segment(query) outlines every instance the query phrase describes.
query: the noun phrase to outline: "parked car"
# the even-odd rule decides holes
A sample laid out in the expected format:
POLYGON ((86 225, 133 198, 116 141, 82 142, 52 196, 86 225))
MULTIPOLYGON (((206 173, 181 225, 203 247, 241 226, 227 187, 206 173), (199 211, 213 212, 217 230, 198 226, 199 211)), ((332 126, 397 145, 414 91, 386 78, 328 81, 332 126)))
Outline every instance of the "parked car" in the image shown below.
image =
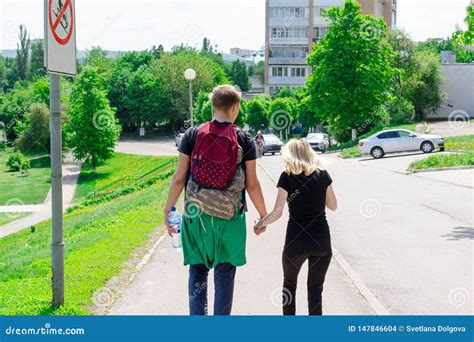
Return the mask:
POLYGON ((175 137, 175 141, 176 147, 179 147, 180 144, 182 139, 183 139, 184 135, 184 133, 178 133, 175 137))
POLYGON ((276 152, 281 152, 281 149, 283 145, 283 142, 274 134, 264 134, 263 137, 263 156, 267 153, 272 153, 274 156, 276 152))
POLYGON ((329 137, 327 134, 319 133, 310 133, 305 138, 311 146, 313 150, 322 152, 324 154, 328 147, 329 149, 330 144, 329 137))
POLYGON ((362 154, 369 154, 376 159, 383 158, 386 153, 416 151, 422 150, 425 153, 431 153, 437 149, 444 152, 445 146, 445 141, 443 137, 435 135, 420 134, 407 130, 400 129, 396 130, 392 130, 382 131, 366 139, 361 140, 359 144, 359 149, 362 154))

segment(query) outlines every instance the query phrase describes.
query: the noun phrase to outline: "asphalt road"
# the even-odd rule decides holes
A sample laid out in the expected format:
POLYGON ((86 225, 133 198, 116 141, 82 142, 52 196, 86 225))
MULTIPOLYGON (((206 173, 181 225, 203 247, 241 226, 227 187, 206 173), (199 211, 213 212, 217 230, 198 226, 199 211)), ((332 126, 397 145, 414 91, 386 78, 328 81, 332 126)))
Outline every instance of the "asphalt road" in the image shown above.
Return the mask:
MULTIPOLYGON (((399 156, 375 161, 366 159, 343 160, 334 155, 322 156, 334 180, 334 185, 339 201, 339 211, 328 215, 332 233, 334 245, 386 309, 392 314, 420 314, 433 315, 444 314, 453 315, 474 313, 472 293, 474 293, 473 277, 474 203, 474 171, 470 170, 445 173, 408 175, 403 173, 411 161, 422 156, 416 155, 399 156)), ((283 167, 283 162, 279 156, 264 158, 263 164, 274 177, 278 177, 283 167)))
MULTIPOLYGON (((412 153, 375 160, 367 158, 343 160, 334 155, 321 155, 332 176, 339 201, 339 211, 328 215, 334 246, 344 260, 344 267, 334 258, 327 279, 323 299, 326 314, 374 314, 373 301, 366 300, 372 296, 388 313, 396 315, 465 315, 474 313, 473 293, 474 217, 474 170, 436 172, 407 175, 406 170, 411 161, 426 157, 422 154, 412 153)), ((139 273, 132 285, 114 305, 110 314, 186 314, 186 269, 182 265, 182 256, 170 248, 170 242, 166 239, 155 250, 150 260, 139 273)), ((284 219, 260 239, 249 233, 248 250, 249 263, 238 272, 234 314, 281 314, 275 296, 281 283, 280 256, 285 227, 284 219)), ((283 169, 281 156, 267 156, 260 161, 259 171, 269 208, 273 205, 275 186, 264 170, 273 178, 278 178, 283 169)), ((160 156, 173 149, 171 143, 146 143, 120 144, 119 151, 160 156)), ((306 268, 300 275, 301 286, 298 293, 298 313, 305 314, 305 286, 306 268)), ((248 221, 249 226, 255 214, 251 206, 248 221)))

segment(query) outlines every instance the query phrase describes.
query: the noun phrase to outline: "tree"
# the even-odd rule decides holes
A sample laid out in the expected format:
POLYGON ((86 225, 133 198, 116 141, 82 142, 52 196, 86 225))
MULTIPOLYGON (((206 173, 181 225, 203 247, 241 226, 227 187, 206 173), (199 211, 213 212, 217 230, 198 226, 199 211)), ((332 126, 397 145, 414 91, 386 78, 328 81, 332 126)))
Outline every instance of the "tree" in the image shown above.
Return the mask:
POLYGON ((0 94, 6 91, 8 86, 8 70, 6 66, 6 62, 4 57, 2 56, 0 56, 0 94))
POLYGON ((231 79, 235 82, 235 84, 239 86, 242 91, 247 91, 250 89, 251 85, 249 81, 247 67, 245 63, 240 61, 241 60, 237 60, 232 63, 232 69, 231 67, 230 75, 231 79))
POLYGON ((453 34, 452 38, 457 44, 462 45, 470 46, 474 45, 474 4, 470 4, 466 9, 467 15, 464 21, 467 27, 467 31, 463 31, 459 29, 453 34))
POLYGON ((249 76, 253 76, 258 77, 261 83, 263 84, 264 82, 265 67, 265 63, 264 61, 260 61, 257 63, 249 67, 249 76))
POLYGON ((441 74, 441 68, 438 57, 430 52, 417 52, 414 56, 414 62, 415 64, 413 76, 409 80, 407 85, 408 91, 407 98, 412 102, 415 108, 416 117, 419 119, 425 119, 428 115, 433 113, 440 108, 441 105, 444 98, 444 94, 442 91, 443 80, 441 74))
POLYGON ((28 80, 32 80, 36 77, 40 77, 46 75, 46 70, 44 66, 44 52, 42 40, 31 44, 31 54, 29 66, 28 71, 28 80))
POLYGON ((87 52, 84 62, 84 66, 92 66, 96 67, 98 71, 102 74, 107 77, 110 75, 111 66, 112 62, 108 57, 107 52, 101 46, 95 46, 91 50, 87 52))
POLYGON ((292 125, 294 121, 295 107, 296 103, 294 98, 284 97, 286 98, 277 98, 270 103, 269 109, 267 114, 270 126, 271 127, 279 131, 284 131, 292 125))
POLYGON ((70 120, 68 128, 71 133, 71 139, 70 144, 73 149, 73 154, 76 159, 90 161, 95 172, 98 162, 106 160, 112 157, 114 153, 114 149, 118 140, 121 129, 115 116, 115 111, 110 106, 107 96, 105 86, 105 80, 96 67, 86 67, 78 77, 72 91, 71 97, 70 120))
POLYGON ((261 100, 255 98, 248 102, 247 107, 247 123, 251 128, 255 130, 259 130, 268 127, 269 123, 269 119, 267 115, 265 107, 261 100))
POLYGON ((130 78, 125 90, 125 94, 124 104, 130 120, 137 127, 141 127, 152 126, 158 124, 162 124, 166 119, 159 114, 169 106, 169 100, 164 96, 160 80, 152 73, 148 65, 142 65, 139 69, 131 74, 130 78))
POLYGON ((208 52, 213 53, 214 49, 209 39, 205 37, 203 40, 201 52, 208 52))
POLYGON ((16 142, 17 147, 23 152, 25 152, 36 149, 43 149, 50 150, 50 143, 49 122, 50 114, 48 106, 42 103, 35 103, 31 105, 29 113, 27 114, 28 118, 28 124, 25 130, 20 135, 16 142))
POLYGON ((16 63, 18 74, 20 80, 26 80, 27 74, 29 57, 30 43, 30 39, 26 28, 24 25, 20 25, 19 42, 17 45, 16 59, 16 63))
POLYGON ((340 140, 349 140, 356 129, 360 133, 362 127, 376 126, 385 120, 386 114, 382 107, 387 100, 390 83, 394 74, 394 54, 393 49, 386 41, 386 25, 382 20, 361 14, 360 6, 355 0, 346 0, 344 7, 334 7, 323 12, 330 22, 330 28, 326 37, 316 44, 313 52, 308 58, 309 65, 313 67, 313 71, 308 80, 308 86, 314 109, 316 113, 323 121, 328 123, 330 132, 340 140))
POLYGON ((200 54, 193 50, 182 50, 169 54, 165 54, 158 60, 153 61, 150 66, 152 72, 161 83, 164 97, 169 100, 169 106, 162 112, 163 118, 172 124, 172 130, 176 131, 179 126, 189 119, 189 107, 188 82, 184 77, 184 71, 189 68, 196 70, 197 77, 193 82, 193 95, 194 99, 200 92, 205 92, 209 93, 216 84, 216 70, 221 67, 208 58, 200 54))

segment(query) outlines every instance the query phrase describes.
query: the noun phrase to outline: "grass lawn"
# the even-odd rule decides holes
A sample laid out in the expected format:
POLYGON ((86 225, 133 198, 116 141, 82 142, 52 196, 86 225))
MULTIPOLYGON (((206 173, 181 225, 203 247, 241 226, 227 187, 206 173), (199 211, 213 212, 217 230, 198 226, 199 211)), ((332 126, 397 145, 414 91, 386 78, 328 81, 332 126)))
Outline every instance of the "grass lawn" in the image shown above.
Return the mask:
POLYGON ((89 194, 102 187, 126 177, 138 177, 143 175, 157 167, 166 161, 174 159, 174 157, 166 157, 144 156, 116 153, 114 157, 102 165, 97 167, 97 172, 95 175, 89 162, 83 165, 79 178, 74 199, 78 202, 84 199, 89 194))
POLYGON ((11 222, 21 219, 28 216, 33 215, 30 213, 0 213, 0 226, 4 225, 11 222))
POLYGON ((474 152, 469 152, 462 154, 452 154, 434 155, 422 160, 416 161, 409 166, 409 170, 420 170, 436 168, 458 167, 463 166, 474 166, 474 152))
POLYGON ((358 158, 363 156, 360 152, 358 146, 356 146, 354 147, 345 149, 341 152, 339 156, 344 159, 354 158, 358 158))
POLYGON ((161 225, 162 219, 161 207, 165 201, 171 176, 150 187, 99 205, 84 208, 65 215, 64 225, 65 245, 65 306, 55 310, 50 307, 51 295, 50 244, 51 224, 49 220, 37 225, 35 230, 28 229, 7 237, 0 239, 0 315, 82 315, 91 314, 90 309, 94 292, 103 287, 106 282, 123 268, 125 262, 131 258, 136 248, 145 245, 148 240, 148 235, 161 225))
POLYGON ((50 160, 48 156, 43 153, 36 153, 28 154, 27 157, 32 158, 37 158, 30 160, 31 168, 28 172, 27 176, 17 172, 9 172, 6 163, 9 156, 14 150, 8 148, 5 153, 0 153, 0 205, 4 205, 9 200, 14 199, 22 201, 25 204, 39 204, 44 201, 50 188, 50 160))
POLYGON ((474 151, 474 135, 470 135, 472 136, 464 136, 450 137, 446 138, 446 149, 449 150, 459 150, 474 151))

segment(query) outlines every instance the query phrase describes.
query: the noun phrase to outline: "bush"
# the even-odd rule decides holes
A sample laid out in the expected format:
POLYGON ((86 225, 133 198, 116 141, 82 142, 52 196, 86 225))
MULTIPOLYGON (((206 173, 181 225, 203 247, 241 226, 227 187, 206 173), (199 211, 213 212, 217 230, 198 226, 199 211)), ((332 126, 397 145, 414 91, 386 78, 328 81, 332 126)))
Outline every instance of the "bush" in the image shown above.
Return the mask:
POLYGON ((414 105, 409 101, 403 98, 392 98, 386 106, 387 110, 389 114, 391 124, 398 124, 410 122, 412 118, 415 110, 414 105))
POLYGON ((6 141, 0 141, 0 152, 5 152, 7 147, 7 145, 6 141))
POLYGON ((44 104, 40 103, 36 103, 31 105, 29 114, 27 114, 28 120, 28 124, 25 130, 20 135, 16 142, 17 147, 23 152, 39 148, 49 150, 50 141, 49 124, 49 118, 50 116, 48 107, 44 104))
POLYGON ((23 171, 27 170, 31 168, 30 162, 27 160, 23 154, 18 152, 19 153, 13 153, 8 159, 6 164, 9 169, 10 172, 16 172, 23 171))

